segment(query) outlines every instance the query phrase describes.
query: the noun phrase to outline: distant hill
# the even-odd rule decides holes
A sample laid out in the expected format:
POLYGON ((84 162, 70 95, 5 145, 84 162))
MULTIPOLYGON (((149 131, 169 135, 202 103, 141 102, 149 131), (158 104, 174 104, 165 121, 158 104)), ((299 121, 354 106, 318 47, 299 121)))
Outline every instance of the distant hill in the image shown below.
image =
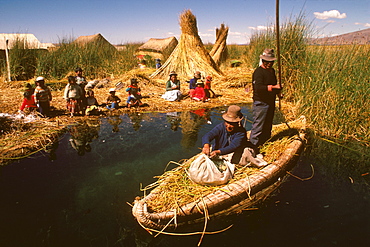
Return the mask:
POLYGON ((311 44, 318 45, 335 45, 356 44, 370 44, 370 28, 362 30, 348 33, 336 36, 314 39, 311 40, 311 44))

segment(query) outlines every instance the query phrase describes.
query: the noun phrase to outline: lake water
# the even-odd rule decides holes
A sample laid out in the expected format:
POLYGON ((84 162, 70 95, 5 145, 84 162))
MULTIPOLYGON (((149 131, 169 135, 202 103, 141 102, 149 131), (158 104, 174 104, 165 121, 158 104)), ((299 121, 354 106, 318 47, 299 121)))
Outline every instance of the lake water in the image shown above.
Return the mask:
MULTIPOLYGON (((90 120, 80 125, 71 127, 69 132, 45 152, 41 152, 28 158, 0 168, 0 247, 56 246, 95 246, 99 247, 108 246, 196 246, 201 236, 169 236, 161 235, 154 238, 139 226, 131 214, 131 207, 126 202, 132 203, 136 195, 142 196, 140 185, 147 185, 155 181, 153 176, 162 174, 168 162, 189 158, 200 151, 201 137, 222 120, 221 115, 225 108, 179 113, 136 114, 106 117, 99 120, 90 120)), ((234 225, 228 230, 218 234, 203 236, 202 246, 370 246, 370 210, 369 175, 357 173, 369 172, 368 167, 359 171, 343 164, 316 164, 316 156, 321 155, 306 152, 301 158, 293 173, 302 178, 310 177, 314 166, 314 177, 306 182, 292 177, 271 197, 256 210, 226 218, 213 224, 209 223, 208 231, 215 231, 234 225)), ((249 104, 243 107, 243 114, 251 120, 251 109, 249 104)), ((245 128, 250 129, 250 121, 245 128)))

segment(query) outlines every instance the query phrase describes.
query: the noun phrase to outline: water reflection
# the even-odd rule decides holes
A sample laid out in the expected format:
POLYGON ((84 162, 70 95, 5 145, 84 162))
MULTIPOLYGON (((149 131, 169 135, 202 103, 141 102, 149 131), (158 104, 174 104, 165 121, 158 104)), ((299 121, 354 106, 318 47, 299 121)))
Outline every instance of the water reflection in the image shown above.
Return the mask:
POLYGON ((138 131, 139 130, 141 126, 141 122, 143 119, 143 114, 142 114, 138 112, 132 112, 127 114, 129 117, 131 121, 133 129, 136 131, 138 131))
POLYGON ((90 152, 91 151, 91 147, 90 143, 95 139, 99 138, 99 129, 100 125, 98 123, 91 121, 86 120, 79 123, 70 127, 69 128, 70 137, 69 142, 72 147, 72 148, 76 150, 78 155, 81 156, 85 155, 86 152, 90 152))
POLYGON ((171 130, 176 131, 177 131, 181 121, 180 114, 181 113, 175 112, 168 112, 170 113, 166 113, 166 117, 167 121, 170 125, 171 130))
POLYGON ((201 126, 207 123, 211 123, 211 119, 209 110, 207 109, 201 109, 197 110, 188 112, 183 112, 180 114, 182 133, 182 137, 181 144, 184 148, 189 150, 190 149, 194 147, 198 139, 198 133, 201 126))
MULTIPOLYGON (((77 125, 58 142, 51 144, 47 154, 41 153, 4 167, 0 167, 0 246, 15 246, 19 247, 38 246, 97 246, 149 246, 153 247, 176 246, 181 247, 196 246, 200 239, 200 235, 182 237, 161 235, 154 238, 139 226, 131 214, 131 208, 126 202, 132 203, 135 196, 142 195, 140 184, 144 186, 156 181, 153 177, 162 174, 167 162, 191 157, 200 151, 201 137, 222 121, 221 114, 227 107, 221 107, 216 109, 183 113, 130 115, 111 116, 99 119, 86 119, 77 125), (79 140, 85 148, 84 155, 78 156, 69 139, 79 140), (87 143, 91 148, 91 152, 86 151, 87 143)), ((313 179, 303 182, 292 177, 281 188, 280 192, 255 211, 247 211, 230 219, 224 219, 221 226, 213 226, 214 222, 208 222, 207 231, 218 230, 233 224, 231 229, 220 234, 205 236, 201 246, 205 247, 224 246, 241 246, 240 238, 250 245, 267 246, 368 246, 369 222, 369 175, 365 175, 369 168, 368 162, 358 163, 342 159, 335 161, 324 156, 327 146, 313 151, 310 157, 304 157, 293 173, 301 178, 309 177, 312 173, 310 165, 315 165, 315 174, 313 179), (319 164, 313 159, 319 156, 324 157, 328 161, 319 164)), ((249 105, 242 108, 243 115, 251 120, 251 108, 249 105)), ((327 155, 336 158, 343 150, 339 149, 334 152, 329 150, 327 155)), ((246 129, 251 129, 248 121, 246 129)))
POLYGON ((122 122, 122 120, 119 115, 114 115, 109 117, 108 118, 108 123, 111 124, 112 128, 112 132, 119 132, 119 126, 122 122))
POLYGON ((57 159, 57 156, 56 152, 59 146, 59 140, 58 140, 56 141, 55 141, 51 143, 50 143, 45 147, 45 151, 48 155, 49 159, 49 161, 53 161, 57 159))

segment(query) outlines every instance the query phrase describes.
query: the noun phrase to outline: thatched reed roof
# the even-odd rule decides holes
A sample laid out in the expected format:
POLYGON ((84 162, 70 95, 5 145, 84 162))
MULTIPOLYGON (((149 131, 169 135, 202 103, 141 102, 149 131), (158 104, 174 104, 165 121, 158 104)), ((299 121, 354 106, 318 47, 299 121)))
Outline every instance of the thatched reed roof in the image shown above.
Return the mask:
POLYGON ((216 29, 216 41, 211 51, 210 50, 210 54, 217 65, 219 66, 224 62, 225 62, 228 56, 227 44, 226 41, 228 33, 229 27, 228 27, 221 23, 221 27, 216 29))
POLYGON ((162 66, 155 72, 151 76, 151 78, 162 79, 166 79, 171 71, 175 71, 180 79, 193 77, 195 71, 200 71, 204 75, 211 75, 215 77, 222 75, 221 71, 207 51, 203 44, 203 43, 198 34, 197 24, 195 16, 191 12, 190 10, 186 10, 181 13, 179 20, 182 33, 178 44, 170 56, 162 66))
POLYGON ((80 45, 86 45, 91 43, 95 43, 99 45, 108 46, 112 47, 112 48, 116 49, 115 46, 114 46, 108 41, 99 33, 97 34, 86 36, 81 36, 77 38, 74 42, 80 45))
POLYGON ((30 34, 10 33, 11 34, 5 33, 1 33, 0 36, 0 50, 5 50, 6 48, 6 40, 8 40, 8 48, 11 49, 18 42, 23 42, 25 47, 29 49, 44 49, 48 48, 36 38, 34 34, 30 34))
POLYGON ((173 36, 171 37, 170 37, 162 39, 152 38, 137 49, 139 51, 148 51, 162 53, 166 52, 166 50, 171 50, 171 51, 177 46, 178 42, 177 38, 173 36))

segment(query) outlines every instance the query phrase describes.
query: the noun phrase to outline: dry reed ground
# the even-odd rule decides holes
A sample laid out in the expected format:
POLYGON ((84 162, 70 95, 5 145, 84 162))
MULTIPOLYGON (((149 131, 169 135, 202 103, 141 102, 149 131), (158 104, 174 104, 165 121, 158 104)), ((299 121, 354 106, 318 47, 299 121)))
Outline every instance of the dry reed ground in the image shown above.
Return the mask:
MULTIPOLYGON (((110 87, 113 87, 119 80, 128 85, 129 79, 134 77, 138 78, 143 97, 142 101, 148 106, 136 108, 128 108, 124 107, 113 111, 109 111, 103 107, 101 108, 105 115, 118 115, 133 112, 167 112, 192 110, 202 108, 210 108, 235 104, 248 103, 252 101, 251 89, 246 93, 245 86, 250 89, 251 81, 252 69, 239 67, 240 68, 228 68, 224 70, 225 77, 215 78, 212 84, 212 89, 218 96, 205 103, 193 101, 188 97, 179 102, 171 102, 163 100, 160 96, 165 92, 165 81, 161 80, 150 80, 149 75, 155 71, 151 69, 139 70, 133 70, 118 78, 113 79, 110 87)), ((53 98, 51 104, 54 109, 56 116, 48 119, 41 119, 32 124, 28 124, 16 123, 12 125, 13 129, 4 134, 0 132, 0 160, 1 164, 5 164, 43 149, 49 144, 57 140, 58 136, 64 131, 65 127, 78 121, 93 117, 83 116, 71 118, 65 108, 65 101, 63 98, 63 90, 57 90, 52 92, 53 98)), ((2 82, 0 86, 0 112, 13 114, 17 112, 23 99, 23 91, 24 82, 12 82, 9 84, 2 82)), ((94 89, 96 98, 100 104, 105 102, 108 95, 108 88, 94 89)), ((124 88, 117 91, 116 95, 122 99, 122 105, 125 105, 127 94, 124 88)), ((182 91, 187 94, 188 86, 184 78, 180 78, 182 83, 182 91)), ((286 107, 284 103, 283 110, 289 110, 289 116, 294 117, 294 112, 292 107, 286 107)))

